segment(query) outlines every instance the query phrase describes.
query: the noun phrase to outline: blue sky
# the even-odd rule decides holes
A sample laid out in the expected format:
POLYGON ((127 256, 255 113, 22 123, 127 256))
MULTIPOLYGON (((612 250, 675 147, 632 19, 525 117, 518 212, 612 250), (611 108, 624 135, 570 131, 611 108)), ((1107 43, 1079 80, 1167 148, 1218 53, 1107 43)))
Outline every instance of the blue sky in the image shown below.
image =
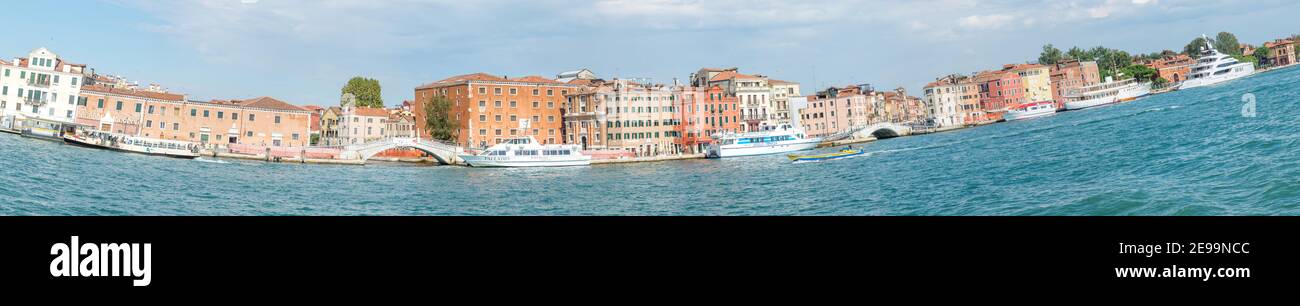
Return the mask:
POLYGON ((195 99, 275 97, 297 104, 336 105, 340 88, 353 75, 380 79, 386 103, 391 106, 413 97, 413 87, 454 75, 477 72, 511 76, 540 75, 551 77, 562 71, 588 67, 602 77, 647 78, 665 84, 705 67, 740 67, 743 72, 803 83, 804 95, 822 87, 866 83, 882 88, 904 87, 914 92, 937 76, 998 68, 1001 64, 1035 60, 1043 44, 1089 47, 1100 45, 1140 53, 1181 48, 1200 33, 1234 32, 1242 42, 1254 44, 1300 32, 1300 2, 1289 0, 1094 0, 1056 1, 921 0, 917 1, 601 0, 540 0, 530 1, 462 0, 88 0, 80 1, 25 1, 5 4, 8 11, 49 13, 8 15, 18 27, 0 48, 6 60, 46 46, 72 62, 87 64, 101 73, 122 75, 141 84, 157 83, 195 99))

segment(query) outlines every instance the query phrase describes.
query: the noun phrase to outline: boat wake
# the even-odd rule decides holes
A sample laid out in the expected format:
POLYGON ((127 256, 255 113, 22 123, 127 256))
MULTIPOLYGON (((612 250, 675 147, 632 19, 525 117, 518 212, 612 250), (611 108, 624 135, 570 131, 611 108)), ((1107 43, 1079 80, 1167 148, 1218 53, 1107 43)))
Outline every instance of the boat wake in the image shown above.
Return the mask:
POLYGON ((229 162, 221 160, 211 160, 203 158, 195 158, 194 161, 202 162, 206 163, 223 164, 228 164, 229 162))
POLYGON ((850 156, 832 159, 818 160, 805 160, 795 161, 791 163, 793 164, 817 163, 828 162, 833 162, 831 161, 850 159, 861 157, 868 157, 872 155, 877 152, 866 152, 866 153, 859 155, 850 156))

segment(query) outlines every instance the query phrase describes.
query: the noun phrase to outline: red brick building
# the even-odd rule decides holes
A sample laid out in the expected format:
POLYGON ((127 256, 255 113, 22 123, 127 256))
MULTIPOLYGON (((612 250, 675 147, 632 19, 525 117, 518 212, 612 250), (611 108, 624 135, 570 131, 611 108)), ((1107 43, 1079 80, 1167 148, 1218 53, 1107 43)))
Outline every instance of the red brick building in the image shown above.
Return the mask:
POLYGON ((1058 109, 1064 109, 1064 101, 1063 97, 1075 89, 1083 87, 1095 85, 1100 83, 1100 75, 1098 65, 1093 61, 1082 62, 1075 60, 1067 60, 1050 66, 1051 70, 1050 75, 1052 90, 1052 95, 1058 109))
POLYGON ((563 142, 563 108, 566 95, 577 90, 578 86, 559 82, 538 76, 515 78, 496 76, 484 73, 477 73, 456 76, 417 87, 412 110, 420 137, 431 138, 427 129, 424 107, 431 98, 440 96, 449 98, 452 103, 452 110, 449 115, 461 125, 455 143, 467 147, 482 147, 494 145, 512 137, 532 136, 541 142, 551 144, 563 142), (526 121, 530 124, 527 129, 521 128, 521 124, 526 121))
POLYGON ((993 71, 991 72, 983 72, 976 75, 975 80, 979 87, 980 91, 980 101, 981 108, 985 110, 989 120, 999 120, 1008 106, 1029 102, 1026 101, 1024 85, 1019 75, 1016 73, 1001 71, 993 71))
POLYGON ((1173 84, 1179 83, 1185 80, 1190 72, 1191 66, 1196 61, 1184 54, 1176 54, 1178 55, 1167 56, 1160 59, 1141 63, 1158 71, 1160 77, 1173 84))

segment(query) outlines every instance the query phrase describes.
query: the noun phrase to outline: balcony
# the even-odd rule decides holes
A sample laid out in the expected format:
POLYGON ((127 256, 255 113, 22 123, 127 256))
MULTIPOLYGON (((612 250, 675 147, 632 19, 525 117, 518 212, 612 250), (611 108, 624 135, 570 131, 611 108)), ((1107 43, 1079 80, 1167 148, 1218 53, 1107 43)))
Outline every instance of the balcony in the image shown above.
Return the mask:
POLYGON ((29 96, 23 98, 24 103, 31 106, 39 107, 43 107, 48 103, 48 99, 29 96))
POLYGON ((47 81, 46 82, 42 82, 35 80, 31 80, 29 79, 27 83, 28 86, 42 88, 49 88, 51 85, 51 83, 47 81))

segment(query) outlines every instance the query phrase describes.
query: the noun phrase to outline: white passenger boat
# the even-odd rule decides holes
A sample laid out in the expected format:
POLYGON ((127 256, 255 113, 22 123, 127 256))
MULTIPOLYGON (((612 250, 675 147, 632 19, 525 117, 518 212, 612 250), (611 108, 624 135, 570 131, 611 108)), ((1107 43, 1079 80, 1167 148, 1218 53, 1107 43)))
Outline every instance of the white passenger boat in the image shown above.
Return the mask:
POLYGON ((1049 101, 1045 101, 1041 102, 1038 102, 1023 104, 1011 107, 1003 116, 1006 121, 1022 120, 1047 116, 1055 114, 1057 110, 1055 102, 1049 101))
POLYGON ((1115 103, 1131 101, 1150 94, 1152 84, 1149 82, 1139 82, 1135 79, 1129 79, 1117 82, 1107 76, 1106 82, 1100 84, 1079 88, 1071 91, 1063 97, 1065 101, 1065 108, 1068 110, 1077 110, 1115 103))
POLYGON ((1211 45, 1208 38, 1203 35, 1206 45, 1202 47, 1201 56, 1196 63, 1192 66, 1187 79, 1180 85, 1179 89, 1188 89, 1216 84, 1252 75, 1256 72, 1254 63, 1246 62, 1240 62, 1231 56, 1222 54, 1211 45))
POLYGON ((777 154, 814 149, 823 140, 819 138, 808 138, 801 128, 796 128, 788 124, 777 126, 766 126, 763 131, 716 136, 706 151, 709 157, 719 158, 777 154))
POLYGON ((467 154, 459 156, 465 163, 473 167, 553 167, 576 166, 588 166, 591 162, 591 156, 581 154, 581 146, 571 145, 541 145, 532 136, 514 138, 493 146, 478 154, 471 155, 467 154))
POLYGON ((165 140, 131 136, 112 133, 92 131, 82 131, 74 134, 67 134, 62 138, 69 143, 89 147, 144 154, 180 158, 191 159, 199 157, 199 145, 184 141, 165 140))

